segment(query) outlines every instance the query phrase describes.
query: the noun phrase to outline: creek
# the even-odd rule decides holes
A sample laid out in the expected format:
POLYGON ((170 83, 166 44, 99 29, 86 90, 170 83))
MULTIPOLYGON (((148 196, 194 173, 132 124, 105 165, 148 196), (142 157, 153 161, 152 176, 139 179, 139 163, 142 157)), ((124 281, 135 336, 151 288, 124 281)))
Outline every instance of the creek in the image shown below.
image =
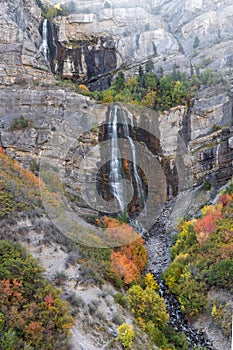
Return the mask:
POLYGON ((189 349, 192 349, 196 347, 207 350, 215 350, 215 349, 208 339, 205 333, 200 330, 194 329, 188 322, 185 315, 181 310, 181 306, 176 297, 163 282, 162 274, 170 264, 170 248, 172 244, 172 233, 167 233, 165 229, 166 219, 170 212, 171 205, 168 202, 163 212, 151 230, 143 235, 145 240, 148 252, 148 272, 152 273, 158 282, 160 287, 159 293, 164 299, 170 319, 169 324, 178 332, 183 332, 186 336, 189 342, 189 349))

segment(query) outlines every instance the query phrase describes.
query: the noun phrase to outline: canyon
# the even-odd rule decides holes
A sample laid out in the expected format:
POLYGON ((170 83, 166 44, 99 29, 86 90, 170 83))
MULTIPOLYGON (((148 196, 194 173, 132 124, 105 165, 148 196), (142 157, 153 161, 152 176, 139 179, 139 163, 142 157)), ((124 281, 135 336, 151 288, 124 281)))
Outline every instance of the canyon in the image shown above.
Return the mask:
MULTIPOLYGON (((91 218, 109 211, 109 202, 100 203, 98 208, 97 192, 93 189, 96 179, 90 181, 83 187, 82 178, 92 178, 109 159, 107 153, 110 112, 117 108, 124 117, 128 130, 122 137, 129 140, 122 147, 127 162, 121 166, 127 169, 129 161, 133 164, 138 161, 134 173, 138 172, 147 191, 146 215, 140 215, 141 209, 135 209, 138 203, 129 206, 130 215, 148 239, 149 262, 148 269, 160 274, 170 262, 169 251, 171 241, 160 237, 157 232, 160 228, 170 236, 176 231, 176 225, 183 216, 198 214, 202 206, 214 199, 219 190, 233 177, 233 97, 232 93, 233 73, 233 47, 232 26, 233 8, 230 0, 183 0, 179 2, 163 0, 136 0, 133 4, 126 0, 111 0, 77 1, 75 12, 67 16, 60 16, 47 20, 42 18, 40 9, 33 0, 1 1, 0 16, 0 144, 8 154, 26 168, 40 170, 40 164, 49 160, 50 167, 59 165, 59 180, 64 182, 75 199, 74 203, 67 197, 68 205, 72 208, 85 227, 92 229, 91 218), (144 67, 149 58, 154 64, 154 73, 170 74, 176 68, 190 75, 199 75, 209 69, 222 77, 221 83, 213 86, 202 86, 189 104, 174 107, 165 111, 156 111, 143 107, 124 103, 110 104, 99 104, 92 98, 79 94, 70 86, 63 83, 71 80, 76 84, 84 84, 91 91, 107 89, 121 70, 127 78, 138 73, 139 66, 144 67), (20 116, 29 121, 29 127, 13 131, 12 125, 20 116), (133 141, 136 146, 134 158, 128 144, 133 141), (88 186, 93 190, 88 198, 82 195, 88 186)), ((32 243, 20 238, 48 270, 49 276, 63 269, 68 253, 59 240, 52 243, 52 248, 44 247, 41 243, 46 230, 57 237, 57 230, 45 216, 24 218, 14 225, 15 232, 23 226, 32 243)), ((92 335, 90 324, 74 328, 73 346, 89 350, 104 349, 104 342, 116 333, 114 326, 102 334, 99 345, 95 345, 97 330, 92 335)), ((226 350, 229 341, 209 320, 204 328, 215 350, 226 350)), ((111 313, 120 311, 113 304, 113 297, 109 295, 110 308, 102 300, 100 308, 104 309, 107 318, 111 319, 111 313)), ((69 292, 76 289, 73 274, 80 274, 79 267, 69 269, 69 292)), ((101 176, 103 198, 107 199, 108 185, 106 178, 106 170, 103 166, 101 176)), ((101 291, 94 287, 89 290, 88 299, 96 298, 101 291)), ((200 328, 204 315, 194 324, 200 328)), ((60 228, 51 211, 52 222, 60 228)), ((81 317, 85 322, 85 309, 81 317)), ((138 179, 135 174, 133 187, 138 179)), ((124 123, 120 120, 118 130, 124 123)))

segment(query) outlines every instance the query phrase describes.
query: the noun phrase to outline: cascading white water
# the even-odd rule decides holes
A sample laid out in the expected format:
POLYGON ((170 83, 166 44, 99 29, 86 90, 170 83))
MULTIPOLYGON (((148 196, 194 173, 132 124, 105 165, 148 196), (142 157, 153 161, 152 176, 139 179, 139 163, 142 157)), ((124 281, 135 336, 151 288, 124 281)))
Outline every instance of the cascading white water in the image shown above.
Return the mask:
POLYGON ((46 60, 48 61, 49 59, 49 54, 48 37, 48 19, 44 19, 42 26, 42 44, 43 54, 46 60))
POLYGON ((110 173, 109 175, 111 186, 113 196, 117 199, 122 212, 124 211, 126 204, 124 198, 126 197, 125 190, 121 181, 123 178, 124 170, 122 166, 121 158, 125 158, 121 156, 121 151, 118 144, 118 124, 122 124, 123 134, 121 137, 125 138, 129 141, 130 151, 132 155, 132 159, 133 167, 130 181, 133 188, 133 179, 134 179, 136 186, 139 203, 145 208, 145 195, 141 178, 138 172, 137 164, 136 159, 136 150, 133 139, 130 137, 129 128, 125 111, 121 110, 119 106, 115 105, 110 112, 109 118, 108 131, 108 135, 111 141, 111 154, 110 173))
POLYGON ((111 187, 112 189, 113 195, 117 200, 120 206, 122 213, 124 210, 124 191, 123 187, 120 182, 121 178, 121 162, 120 160, 121 156, 120 151, 118 145, 118 141, 117 120, 117 116, 118 106, 114 106, 114 107, 110 112, 110 118, 108 128, 108 133, 110 137, 111 141, 111 151, 110 176, 111 187))
POLYGON ((140 203, 144 206, 144 209, 146 209, 145 206, 146 202, 145 199, 145 195, 141 178, 138 172, 136 156, 136 152, 135 145, 133 140, 130 136, 129 133, 129 129, 125 111, 122 111, 123 123, 124 136, 129 140, 130 145, 132 154, 133 164, 133 174, 135 179, 138 195, 140 203))

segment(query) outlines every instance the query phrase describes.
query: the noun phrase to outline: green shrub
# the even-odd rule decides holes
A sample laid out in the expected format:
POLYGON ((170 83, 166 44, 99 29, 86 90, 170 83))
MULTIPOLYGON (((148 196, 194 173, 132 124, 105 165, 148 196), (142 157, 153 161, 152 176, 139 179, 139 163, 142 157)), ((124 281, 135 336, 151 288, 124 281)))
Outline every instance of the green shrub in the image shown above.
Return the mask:
POLYGON ((210 182, 206 180, 203 184, 202 186, 202 190, 207 191, 211 190, 212 186, 211 182, 210 182))
POLYGON ((121 305, 122 307, 126 307, 127 305, 126 299, 124 295, 122 293, 118 292, 114 295, 114 299, 115 303, 117 303, 121 305))
POLYGON ((146 325, 146 332, 149 334, 151 342, 154 344, 155 344, 160 347, 163 347, 167 345, 167 341, 164 332, 157 328, 156 327, 152 321, 148 321, 146 325))
POLYGON ((211 132, 213 132, 217 131, 221 129, 221 126, 214 124, 211 126, 211 132))
POLYGON ((233 290, 233 261, 231 260, 223 260, 213 266, 213 267, 209 273, 209 276, 208 276, 210 284, 218 287, 225 288, 232 290, 233 290))
POLYGON ((33 125, 33 121, 29 119, 23 118, 25 117, 21 115, 18 119, 14 119, 9 129, 10 131, 19 130, 23 130, 27 128, 31 128, 33 125))
POLYGON ((193 46, 194 50, 195 49, 199 46, 200 42, 199 38, 197 37, 199 36, 195 36, 193 46))
POLYGON ((185 334, 180 332, 175 331, 171 326, 167 326, 165 330, 165 332, 166 338, 168 343, 174 345, 176 350, 188 350, 189 346, 189 343, 187 338, 185 334))
POLYGON ((104 8, 107 9, 107 8, 111 8, 111 7, 110 3, 106 2, 104 4, 104 8))

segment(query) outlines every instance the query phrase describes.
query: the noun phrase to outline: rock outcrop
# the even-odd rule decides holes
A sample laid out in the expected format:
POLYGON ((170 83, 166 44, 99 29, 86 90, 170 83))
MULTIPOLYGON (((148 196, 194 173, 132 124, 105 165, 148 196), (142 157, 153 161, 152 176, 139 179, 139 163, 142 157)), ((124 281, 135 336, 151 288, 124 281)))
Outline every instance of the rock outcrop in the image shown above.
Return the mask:
MULTIPOLYGON (((112 48, 116 51, 117 60, 116 69, 127 67, 131 73, 138 69, 139 64, 144 64, 149 57, 153 60, 156 72, 161 68, 166 72, 171 72, 175 65, 190 74, 198 74, 203 70, 210 68, 216 71, 220 70, 231 80, 233 62, 232 57, 232 6, 231 1, 218 0, 214 2, 210 1, 195 1, 183 0, 178 4, 174 1, 144 1, 138 0, 133 3, 126 1, 116 1, 110 0, 106 2, 96 0, 92 2, 79 1, 76 6, 76 12, 66 17, 58 17, 54 21, 57 27, 57 39, 61 46, 67 51, 65 55, 59 56, 58 62, 64 61, 64 77, 68 74, 75 79, 75 68, 80 59, 71 55, 69 51, 76 42, 85 49, 85 40, 92 42, 93 37, 110 36, 112 48), (84 40, 84 44, 79 43, 84 40)), ((57 64, 56 72, 63 74, 57 64)), ((84 74, 88 75, 84 68, 84 74)), ((114 69, 110 72, 114 75, 114 69)))
POLYGON ((15 1, 2 1, 0 11, 1 24, 0 45, 0 83, 3 85, 20 84, 18 85, 38 84, 38 81, 49 80, 49 73, 50 69, 43 56, 41 47, 42 41, 38 29, 41 18, 41 14, 40 10, 34 1, 26 0, 17 0, 15 1))

